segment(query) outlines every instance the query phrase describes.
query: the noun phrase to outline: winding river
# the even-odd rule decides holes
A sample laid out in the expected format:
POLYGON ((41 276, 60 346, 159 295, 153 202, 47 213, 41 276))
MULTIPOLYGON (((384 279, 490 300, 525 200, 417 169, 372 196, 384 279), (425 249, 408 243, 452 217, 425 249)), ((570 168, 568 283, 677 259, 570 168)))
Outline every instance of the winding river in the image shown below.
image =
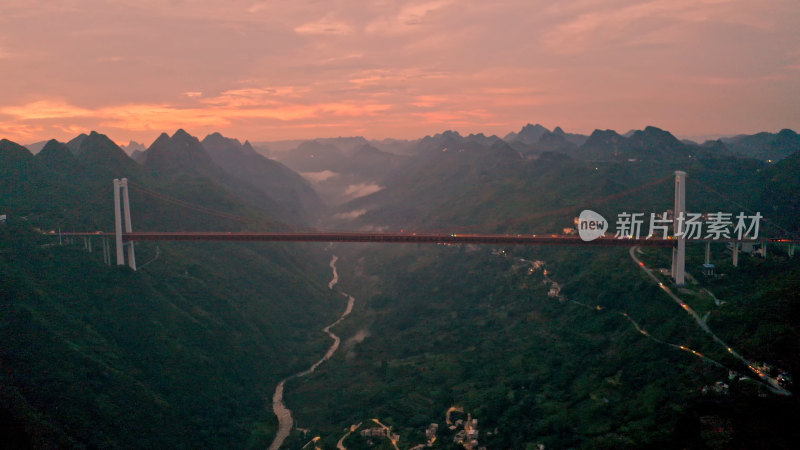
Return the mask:
MULTIPOLYGON (((355 298, 345 293, 340 293, 348 299, 346 309, 336 321, 323 328, 322 331, 330 336, 333 342, 323 357, 305 370, 289 376, 281 381, 277 386, 273 398, 273 410, 278 419, 279 423, 278 430, 274 439, 268 450, 278 450, 289 435, 294 423, 291 411, 286 406, 283 399, 284 389, 285 383, 290 379, 296 377, 302 377, 314 372, 322 363, 330 359, 338 349, 340 344, 340 338, 329 330, 335 326, 351 313, 355 302, 355 298)), ((339 258, 334 255, 329 263, 332 270, 333 276, 331 280, 328 284, 329 289, 333 290, 339 279, 336 264, 339 258)))

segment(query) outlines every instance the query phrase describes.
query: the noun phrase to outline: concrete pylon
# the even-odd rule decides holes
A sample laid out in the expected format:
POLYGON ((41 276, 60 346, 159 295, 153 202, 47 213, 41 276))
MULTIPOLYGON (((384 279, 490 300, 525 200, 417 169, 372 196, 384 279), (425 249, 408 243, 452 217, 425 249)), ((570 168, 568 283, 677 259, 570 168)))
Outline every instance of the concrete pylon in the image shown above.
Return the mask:
MULTIPOLYGON (((122 178, 121 181, 122 196, 123 202, 123 208, 125 224, 125 231, 128 233, 132 232, 132 227, 130 211, 127 178, 122 178)), ((131 269, 136 270, 136 265, 134 247, 134 242, 129 240, 127 244, 128 250, 128 264, 131 269)))
MULTIPOLYGON (((123 214, 120 203, 122 202, 122 208, 124 211, 125 231, 130 233, 132 230, 127 182, 127 178, 113 179, 114 187, 115 227, 115 239, 116 247, 117 265, 125 265, 124 247, 122 235, 122 226, 123 214), (121 195, 122 201, 120 199, 121 195)), ((127 244, 128 250, 128 265, 131 269, 136 270, 135 256, 133 242, 129 241, 127 244)))
POLYGON ((116 254, 117 265, 125 265, 124 257, 124 253, 122 235, 122 220, 120 206, 120 187, 121 183, 119 179, 113 179, 114 189, 114 196, 115 218, 115 232, 116 254))
POLYGON ((685 228, 684 223, 686 216, 686 197, 685 192, 686 172, 682 171, 675 171, 675 187, 674 210, 673 228, 677 239, 677 246, 673 248, 672 273, 676 285, 680 286, 685 285, 685 238, 683 234, 685 228))

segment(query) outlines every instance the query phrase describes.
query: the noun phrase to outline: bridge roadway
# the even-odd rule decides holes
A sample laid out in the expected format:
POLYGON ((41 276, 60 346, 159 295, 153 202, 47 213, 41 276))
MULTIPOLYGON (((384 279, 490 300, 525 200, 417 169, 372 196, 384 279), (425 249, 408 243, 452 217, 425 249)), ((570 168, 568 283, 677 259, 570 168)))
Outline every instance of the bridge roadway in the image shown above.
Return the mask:
MULTIPOLYGON (((583 245, 606 246, 637 246, 672 247, 677 240, 656 238, 648 239, 619 239, 612 237, 605 237, 587 242, 574 235, 560 235, 546 234, 542 235, 514 234, 480 234, 434 233, 384 232, 338 232, 334 231, 322 232, 313 232, 134 232, 122 234, 124 241, 240 241, 253 242, 260 241, 283 242, 360 242, 470 244, 533 245, 583 245)), ((61 233, 65 236, 97 236, 114 238, 114 233, 98 232, 61 233)))

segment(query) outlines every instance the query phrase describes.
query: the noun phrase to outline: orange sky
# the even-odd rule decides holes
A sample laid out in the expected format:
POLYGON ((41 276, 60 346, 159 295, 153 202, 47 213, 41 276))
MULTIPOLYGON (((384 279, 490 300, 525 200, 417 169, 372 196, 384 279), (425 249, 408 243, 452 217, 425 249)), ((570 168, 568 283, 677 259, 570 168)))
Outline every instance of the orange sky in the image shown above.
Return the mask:
POLYGON ((655 125, 686 137, 800 127, 800 1, 662 0, 647 1, 591 0, 537 1, 527 0, 329 1, 188 0, 3 0, 0 4, 0 136, 25 144, 51 138, 64 140, 94 129, 123 144, 132 139, 149 144, 162 132, 182 128, 201 137, 213 131, 253 141, 356 135, 372 138, 415 138, 447 129, 503 135, 530 122, 586 134, 596 128, 629 129, 655 125))

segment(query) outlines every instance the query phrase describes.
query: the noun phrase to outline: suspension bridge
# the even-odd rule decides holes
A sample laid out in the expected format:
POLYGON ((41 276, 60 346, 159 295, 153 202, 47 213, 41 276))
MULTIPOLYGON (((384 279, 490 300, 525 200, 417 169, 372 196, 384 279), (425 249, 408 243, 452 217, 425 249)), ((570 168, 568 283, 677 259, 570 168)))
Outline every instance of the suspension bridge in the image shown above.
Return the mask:
MULTIPOLYGON (((334 231, 268 232, 191 232, 187 231, 169 232, 133 232, 128 191, 128 179, 114 179, 115 232, 77 232, 59 233, 59 236, 84 237, 91 251, 91 237, 102 237, 104 255, 107 262, 111 260, 108 240, 113 238, 116 249, 116 264, 127 265, 136 271, 134 241, 203 241, 284 242, 346 242, 379 243, 455 244, 536 245, 635 246, 658 247, 669 247, 673 249, 671 274, 677 285, 685 284, 685 247, 687 240, 680 232, 683 226, 682 218, 686 213, 686 172, 676 170, 674 206, 669 220, 665 216, 662 221, 671 221, 676 237, 667 237, 665 231, 662 237, 649 236, 641 239, 638 235, 617 236, 605 234, 589 241, 573 234, 492 234, 451 232, 447 233, 415 232, 373 232, 369 231, 353 232, 334 231)), ((218 212, 202 206, 195 205, 142 188, 136 189, 168 202, 207 213, 231 219, 238 219, 234 215, 218 212)), ((732 243, 733 264, 737 265, 739 248, 742 242, 754 243, 753 239, 691 239, 691 242, 706 242, 706 263, 708 263, 709 245, 712 241, 732 243)), ((601 199, 607 201, 667 181, 668 177, 601 199)), ((569 207, 526 216, 525 219, 556 214, 574 214, 576 208, 569 207)), ((762 239, 758 242, 765 246, 767 242, 789 243, 791 256, 794 252, 794 247, 800 240, 794 239, 762 239)))

